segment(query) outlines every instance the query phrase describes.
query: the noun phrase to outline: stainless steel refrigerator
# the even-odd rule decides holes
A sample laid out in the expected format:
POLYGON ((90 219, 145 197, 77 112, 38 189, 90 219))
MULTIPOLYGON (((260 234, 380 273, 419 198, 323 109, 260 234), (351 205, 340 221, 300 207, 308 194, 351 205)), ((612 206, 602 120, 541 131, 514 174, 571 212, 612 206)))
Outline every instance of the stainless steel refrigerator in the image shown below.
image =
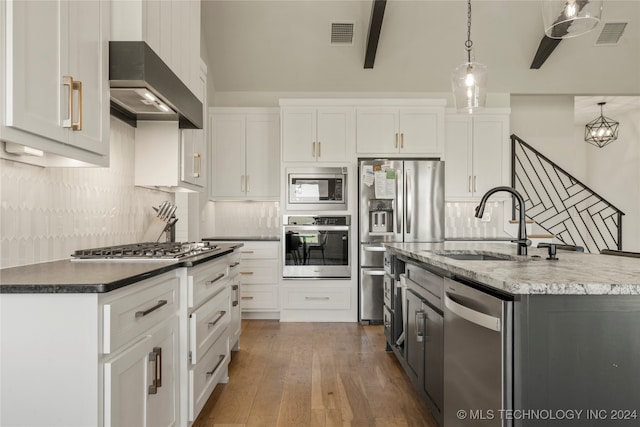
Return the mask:
POLYGON ((428 160, 376 159, 360 160, 359 167, 359 317, 360 323, 381 323, 383 318, 383 293, 384 271, 383 261, 385 249, 381 242, 440 242, 444 240, 444 162, 428 160))

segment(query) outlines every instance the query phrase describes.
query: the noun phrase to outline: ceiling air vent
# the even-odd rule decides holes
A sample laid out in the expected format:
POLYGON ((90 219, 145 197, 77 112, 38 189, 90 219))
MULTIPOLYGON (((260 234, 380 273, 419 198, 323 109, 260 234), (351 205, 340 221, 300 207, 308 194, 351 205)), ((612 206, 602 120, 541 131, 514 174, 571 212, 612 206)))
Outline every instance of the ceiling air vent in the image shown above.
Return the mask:
POLYGON ((354 22, 332 22, 331 26, 330 45, 353 45, 354 26, 354 22))
POLYGON ((595 45, 613 45, 617 44, 625 29, 627 25, 627 22, 606 22, 603 26, 595 45))

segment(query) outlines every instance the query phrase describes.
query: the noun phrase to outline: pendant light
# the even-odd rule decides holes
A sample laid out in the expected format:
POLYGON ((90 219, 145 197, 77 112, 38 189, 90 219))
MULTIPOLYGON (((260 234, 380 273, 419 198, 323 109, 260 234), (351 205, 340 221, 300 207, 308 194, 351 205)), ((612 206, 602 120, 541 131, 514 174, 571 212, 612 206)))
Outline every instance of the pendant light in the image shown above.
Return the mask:
POLYGON ((616 140, 618 137, 619 122, 613 120, 604 116, 603 113, 603 106, 607 102, 599 102, 601 110, 601 116, 586 124, 585 129, 585 141, 591 144, 601 148, 616 140))
POLYGON ((486 101, 487 66, 473 61, 471 55, 473 43, 471 40, 471 0, 468 0, 467 27, 467 38, 465 46, 467 61, 455 68, 451 76, 451 82, 457 111, 472 113, 475 109, 485 107, 486 101))
POLYGON ((542 6, 543 10, 543 20, 545 33, 547 37, 555 39, 569 38, 578 36, 586 33, 594 29, 600 21, 602 12, 602 0, 543 0, 542 6))

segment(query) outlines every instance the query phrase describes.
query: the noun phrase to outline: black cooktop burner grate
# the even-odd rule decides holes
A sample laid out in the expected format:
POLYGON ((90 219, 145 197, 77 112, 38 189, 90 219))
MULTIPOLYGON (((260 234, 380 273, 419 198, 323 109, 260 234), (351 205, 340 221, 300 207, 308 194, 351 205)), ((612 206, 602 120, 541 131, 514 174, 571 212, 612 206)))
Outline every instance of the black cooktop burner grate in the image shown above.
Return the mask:
POLYGON ((185 243, 175 242, 148 242, 144 243, 140 243, 76 250, 71 256, 74 260, 101 259, 177 259, 189 256, 196 255, 217 249, 217 246, 208 242, 185 243))

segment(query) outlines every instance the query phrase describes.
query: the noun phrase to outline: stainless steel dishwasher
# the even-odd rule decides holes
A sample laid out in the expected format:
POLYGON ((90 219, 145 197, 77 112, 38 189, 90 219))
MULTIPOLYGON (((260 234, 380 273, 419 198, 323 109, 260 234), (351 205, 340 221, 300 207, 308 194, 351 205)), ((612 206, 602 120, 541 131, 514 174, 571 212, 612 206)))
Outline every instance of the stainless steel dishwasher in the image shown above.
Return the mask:
POLYGON ((444 381, 444 427, 471 426, 499 426, 504 427, 513 425, 503 410, 513 410, 513 352, 512 315, 513 303, 496 295, 492 295, 457 281, 445 277, 444 290, 444 381))

